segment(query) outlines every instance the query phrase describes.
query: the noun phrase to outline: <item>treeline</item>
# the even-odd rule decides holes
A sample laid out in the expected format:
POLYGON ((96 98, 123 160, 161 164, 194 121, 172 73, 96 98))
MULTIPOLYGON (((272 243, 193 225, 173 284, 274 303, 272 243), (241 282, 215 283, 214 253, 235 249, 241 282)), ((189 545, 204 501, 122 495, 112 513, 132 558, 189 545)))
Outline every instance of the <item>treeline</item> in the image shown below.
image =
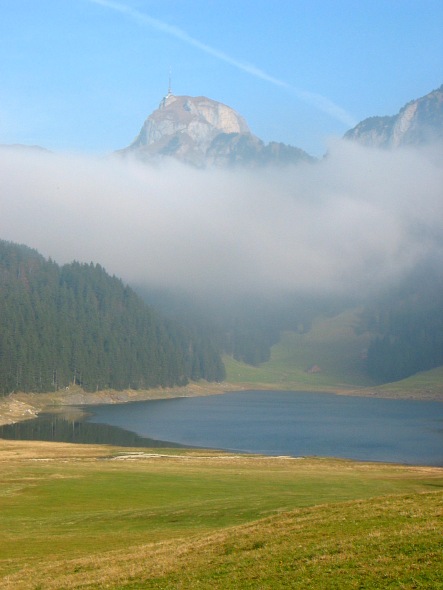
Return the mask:
POLYGON ((88 391, 104 389, 136 389, 187 384, 188 380, 204 379, 215 381, 224 379, 224 369, 219 353, 207 338, 195 335, 177 322, 163 319, 140 299, 133 290, 114 277, 109 276, 100 265, 73 263, 60 267, 29 248, 0 240, 0 393, 5 394, 16 390, 40 392, 56 390, 75 382, 88 391))
POLYGON ((369 375, 378 382, 388 382, 400 380, 421 371, 432 369, 443 364, 443 276, 440 268, 429 265, 414 271, 402 285, 374 303, 366 309, 362 317, 362 328, 377 333, 368 350, 367 359, 367 370, 369 375))
POLYGON ((163 290, 155 291, 144 286, 137 286, 136 290, 144 300, 167 316, 175 319, 184 324, 197 334, 204 335, 221 354, 226 354, 241 362, 256 366, 270 359, 271 347, 278 342, 283 331, 308 332, 314 319, 319 315, 334 315, 351 303, 342 299, 322 296, 280 295, 231 295, 222 299, 216 296, 203 298, 193 297, 177 291, 163 290))

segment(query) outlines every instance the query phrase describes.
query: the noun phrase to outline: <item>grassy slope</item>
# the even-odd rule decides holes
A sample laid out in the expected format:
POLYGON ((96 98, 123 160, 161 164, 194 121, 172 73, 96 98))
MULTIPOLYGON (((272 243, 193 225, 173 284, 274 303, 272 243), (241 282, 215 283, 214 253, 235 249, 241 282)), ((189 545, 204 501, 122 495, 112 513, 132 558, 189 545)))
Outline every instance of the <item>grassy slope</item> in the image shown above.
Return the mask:
POLYGON ((365 375, 362 354, 369 344, 370 334, 357 335, 354 329, 358 320, 356 311, 349 311, 331 318, 318 318, 314 323, 311 330, 305 334, 290 332, 283 334, 281 341, 272 348, 271 359, 259 367, 250 367, 230 359, 226 359, 228 382, 267 384, 276 385, 282 388, 295 386, 310 389, 348 388, 358 386, 368 386, 372 384, 365 375), (314 365, 319 366, 322 372, 311 374, 306 371, 314 365))
POLYGON ((166 457, 153 456, 131 460, 103 460, 129 451, 103 447, 0 441, 0 589, 100 588, 311 588, 387 588, 398 574, 406 585, 396 587, 439 588, 429 582, 443 575, 438 556, 442 546, 441 530, 443 470, 316 459, 238 457, 214 453, 172 452, 166 457), (356 580, 368 581, 368 585, 356 585, 356 580))
POLYGON ((271 349, 271 360, 257 367, 252 367, 236 361, 229 357, 224 359, 227 370, 227 379, 229 383, 249 387, 334 391, 376 395, 391 397, 415 397, 425 399, 443 399, 443 367, 422 373, 401 381, 380 386, 375 386, 365 373, 363 353, 368 346, 371 338, 370 333, 356 334, 354 327, 358 325, 357 310, 352 310, 331 318, 318 318, 309 332, 304 334, 290 332, 283 334, 281 341, 271 349), (322 372, 311 374, 306 370, 314 365, 319 366, 322 372))
POLYGON ((118 586, 128 590, 209 588, 222 590, 244 588, 273 590, 282 588, 339 590, 361 588, 372 589, 395 588, 409 589, 426 588, 436 590, 443 587, 442 545, 439 522, 442 512, 442 493, 423 496, 400 496, 369 501, 360 501, 338 506, 329 505, 295 511, 205 539, 205 543, 191 543, 177 560, 166 559, 161 572, 155 571, 150 575, 148 562, 143 581, 118 586), (192 567, 185 565, 188 559, 192 559, 192 567))
POLYGON ((376 390, 382 394, 395 396, 400 394, 402 397, 415 396, 419 393, 419 396, 424 399, 429 398, 443 400, 443 366, 429 371, 419 373, 407 379, 392 383, 390 383, 377 387, 376 390))

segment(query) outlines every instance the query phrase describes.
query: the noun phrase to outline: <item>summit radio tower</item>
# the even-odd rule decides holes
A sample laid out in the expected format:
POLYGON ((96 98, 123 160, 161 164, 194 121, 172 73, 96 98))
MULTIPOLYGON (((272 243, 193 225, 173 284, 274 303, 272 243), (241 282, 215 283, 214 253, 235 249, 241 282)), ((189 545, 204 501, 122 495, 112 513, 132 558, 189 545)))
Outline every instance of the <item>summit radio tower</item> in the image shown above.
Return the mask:
POLYGON ((169 68, 169 73, 168 90, 167 96, 168 98, 171 94, 172 95, 171 79, 172 75, 171 68, 169 68))

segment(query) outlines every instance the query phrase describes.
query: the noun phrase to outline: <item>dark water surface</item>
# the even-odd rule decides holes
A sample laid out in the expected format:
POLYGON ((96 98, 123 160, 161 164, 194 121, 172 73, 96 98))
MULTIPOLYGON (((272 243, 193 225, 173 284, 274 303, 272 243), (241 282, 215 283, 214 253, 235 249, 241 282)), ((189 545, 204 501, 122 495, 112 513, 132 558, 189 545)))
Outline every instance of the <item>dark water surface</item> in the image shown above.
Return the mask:
POLYGON ((205 397, 144 401, 121 405, 92 406, 87 408, 92 414, 86 422, 116 426, 153 439, 173 441, 183 445, 241 451, 271 455, 314 456, 329 456, 374 461, 443 466, 443 403, 407 400, 397 400, 285 391, 246 391, 205 397))
POLYGON ((62 414, 42 413, 37 418, 16 423, 0 426, 0 438, 11 440, 32 440, 56 442, 64 442, 82 444, 104 444, 127 447, 180 447, 181 445, 165 441, 159 441, 140 436, 133 432, 118 427, 105 424, 96 424, 87 422, 83 419, 74 420, 67 418, 62 414))

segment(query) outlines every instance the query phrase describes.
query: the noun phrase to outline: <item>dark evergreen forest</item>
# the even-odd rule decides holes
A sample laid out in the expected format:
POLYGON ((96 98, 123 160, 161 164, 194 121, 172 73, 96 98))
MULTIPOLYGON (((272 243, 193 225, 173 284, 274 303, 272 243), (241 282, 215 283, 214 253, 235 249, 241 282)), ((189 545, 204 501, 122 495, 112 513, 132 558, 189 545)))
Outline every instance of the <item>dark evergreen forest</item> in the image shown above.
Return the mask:
POLYGON ((60 266, 30 248, 0 240, 0 394, 6 394, 14 391, 41 392, 62 389, 74 382, 88 391, 131 388, 136 389, 186 384, 190 380, 218 381, 224 379, 224 369, 220 355, 209 339, 202 334, 195 334, 175 321, 164 319, 118 278, 109 276, 99 264, 72 263, 60 266))
POLYGON ((415 270, 402 284, 385 295, 374 301, 366 309, 362 317, 362 328, 377 334, 368 350, 367 365, 368 374, 380 383, 396 381, 410 376, 418 372, 427 370, 443 365, 443 274, 438 265, 429 264, 415 270))

